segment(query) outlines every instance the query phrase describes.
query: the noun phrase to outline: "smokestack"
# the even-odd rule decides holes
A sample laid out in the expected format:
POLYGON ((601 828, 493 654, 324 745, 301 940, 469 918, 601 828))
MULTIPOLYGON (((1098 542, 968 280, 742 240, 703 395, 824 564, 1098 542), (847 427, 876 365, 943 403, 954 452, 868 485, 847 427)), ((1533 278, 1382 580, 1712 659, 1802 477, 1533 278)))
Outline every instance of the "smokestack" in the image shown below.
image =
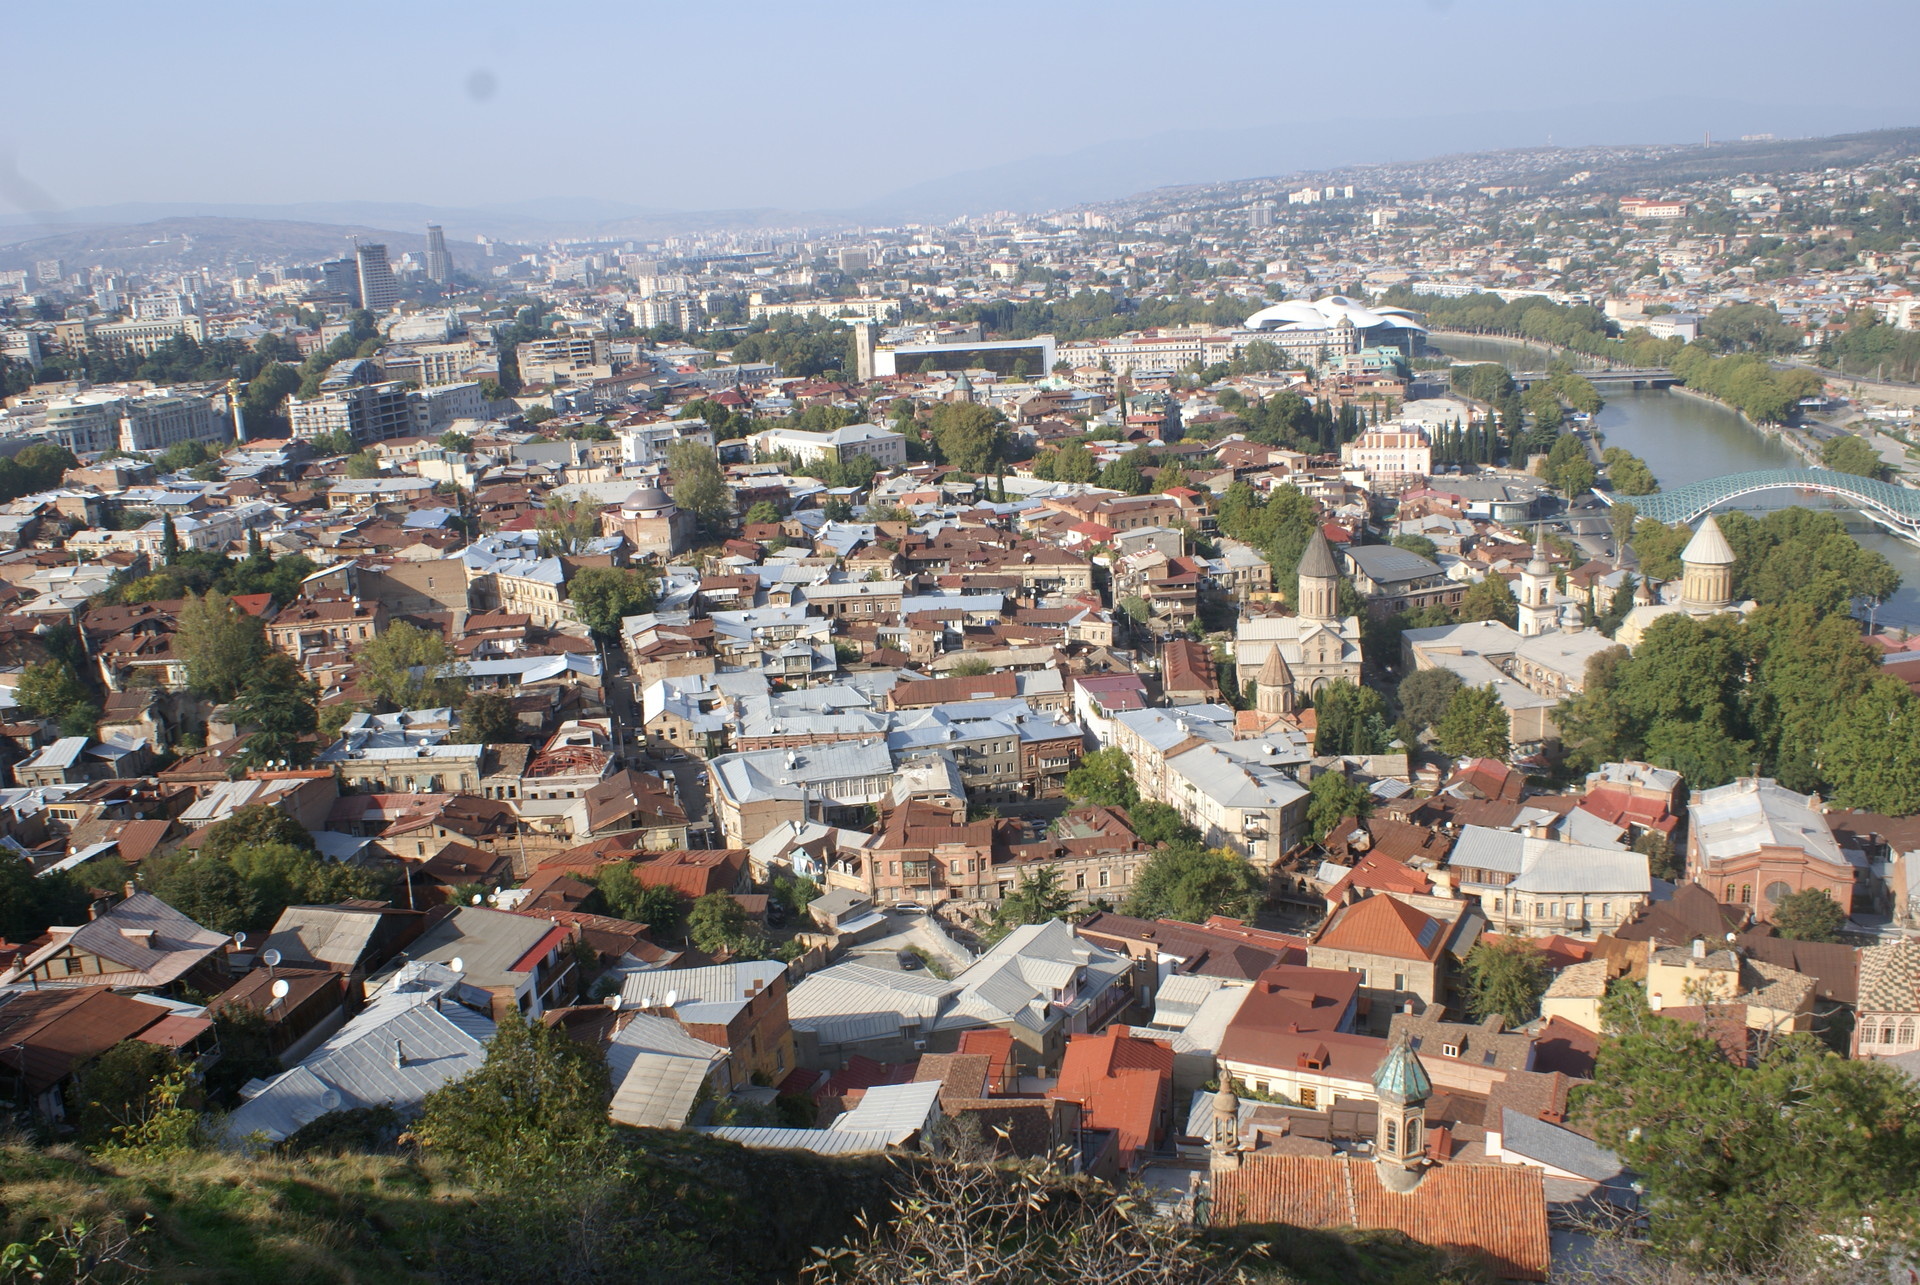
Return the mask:
POLYGON ((405 1064, 405 1053, 403 1040, 396 1038, 393 1045, 392 1058, 392 1065, 395 1070, 403 1069, 405 1064))

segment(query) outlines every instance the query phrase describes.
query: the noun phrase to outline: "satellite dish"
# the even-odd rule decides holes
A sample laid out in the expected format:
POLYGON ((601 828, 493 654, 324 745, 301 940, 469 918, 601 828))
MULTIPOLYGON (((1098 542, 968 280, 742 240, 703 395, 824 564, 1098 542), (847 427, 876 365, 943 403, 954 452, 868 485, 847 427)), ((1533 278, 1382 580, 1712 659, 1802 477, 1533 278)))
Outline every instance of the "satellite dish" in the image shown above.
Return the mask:
POLYGON ((622 1005, 622 998, 620 994, 616 992, 608 996, 605 1001, 606 1005, 610 1010, 619 1011, 622 1005))
POLYGON ((1727 932, 1725 935, 1725 940, 1730 943, 1737 942, 1738 938, 1736 934, 1732 932, 1727 932))
POLYGON ((464 973, 464 959, 461 957, 454 957, 451 961, 449 966, 454 973, 464 973))
POLYGON ((248 936, 245 931, 235 933, 233 938, 235 946, 244 947, 247 942, 248 936))
POLYGON ((275 1000, 282 1000, 290 993, 290 983, 284 979, 277 979, 272 984, 270 991, 275 1000))
POLYGON ((268 948, 261 956, 262 961, 270 968, 276 967, 283 961, 283 954, 276 948, 268 948))
POLYGON ((678 996, 677 991, 671 990, 666 993, 663 1003, 665 1008, 673 1008, 676 1004, 678 996))
POLYGON ((476 907, 481 905, 483 901, 482 894, 477 893, 472 895, 471 899, 471 904, 476 907))

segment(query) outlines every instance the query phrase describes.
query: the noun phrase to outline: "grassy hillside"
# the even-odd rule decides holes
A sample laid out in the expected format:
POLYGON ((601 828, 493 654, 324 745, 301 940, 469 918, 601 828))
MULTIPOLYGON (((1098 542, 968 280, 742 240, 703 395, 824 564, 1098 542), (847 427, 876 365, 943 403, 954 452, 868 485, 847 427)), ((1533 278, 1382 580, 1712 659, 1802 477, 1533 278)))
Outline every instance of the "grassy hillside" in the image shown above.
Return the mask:
MULTIPOLYGON (((0 1146, 0 1242, 39 1243, 50 1230, 81 1223, 110 1240, 123 1228, 137 1228, 132 1253, 150 1281, 290 1285, 325 1282, 633 1282, 643 1285, 734 1285, 795 1280, 817 1245, 836 1245, 855 1232, 863 1210, 884 1220, 894 1165, 878 1158, 839 1160, 798 1153, 755 1151, 690 1134, 629 1134, 631 1166, 622 1197, 543 1214, 513 1200, 479 1197, 432 1157, 356 1153, 251 1159, 203 1151, 161 1163, 117 1162, 67 1147, 0 1146)), ((1250 1261, 1248 1280, 1262 1285, 1408 1285, 1437 1282, 1477 1285, 1480 1276, 1396 1235, 1337 1236, 1268 1227, 1220 1245, 1224 1257, 1261 1243, 1267 1251, 1250 1261)), ((133 1279, 109 1264, 88 1280, 133 1279)), ((33 1279, 0 1266, 0 1283, 33 1279)), ((71 1281, 71 1267, 53 1270, 48 1280, 71 1281)))

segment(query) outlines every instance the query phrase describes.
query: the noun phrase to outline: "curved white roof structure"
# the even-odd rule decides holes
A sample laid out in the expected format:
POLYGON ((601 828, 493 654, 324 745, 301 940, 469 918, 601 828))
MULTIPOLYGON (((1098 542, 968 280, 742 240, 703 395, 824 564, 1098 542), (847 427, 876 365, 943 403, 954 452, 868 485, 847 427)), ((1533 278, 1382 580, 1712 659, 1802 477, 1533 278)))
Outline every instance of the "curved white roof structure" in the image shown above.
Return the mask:
POLYGON ((1290 331, 1332 329, 1344 318, 1358 331, 1383 327, 1425 332, 1425 328, 1409 310, 1392 307, 1370 307, 1338 294, 1312 301, 1289 300, 1262 309, 1249 316, 1243 325, 1251 330, 1290 331))

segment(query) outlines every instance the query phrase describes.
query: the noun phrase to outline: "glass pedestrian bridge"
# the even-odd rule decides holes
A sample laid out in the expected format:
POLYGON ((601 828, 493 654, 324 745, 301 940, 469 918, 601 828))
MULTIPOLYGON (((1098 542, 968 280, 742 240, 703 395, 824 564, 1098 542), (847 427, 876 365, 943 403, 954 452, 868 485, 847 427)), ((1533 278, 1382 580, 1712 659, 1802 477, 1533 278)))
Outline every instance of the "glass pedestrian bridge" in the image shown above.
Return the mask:
POLYGON ((1869 478, 1823 469, 1784 469, 1749 472, 1716 477, 1647 496, 1628 497, 1601 494, 1605 503, 1629 502, 1639 515, 1667 524, 1682 522, 1691 523, 1713 509, 1741 497, 1772 490, 1810 491, 1834 496, 1899 533, 1920 539, 1920 491, 1869 478))

